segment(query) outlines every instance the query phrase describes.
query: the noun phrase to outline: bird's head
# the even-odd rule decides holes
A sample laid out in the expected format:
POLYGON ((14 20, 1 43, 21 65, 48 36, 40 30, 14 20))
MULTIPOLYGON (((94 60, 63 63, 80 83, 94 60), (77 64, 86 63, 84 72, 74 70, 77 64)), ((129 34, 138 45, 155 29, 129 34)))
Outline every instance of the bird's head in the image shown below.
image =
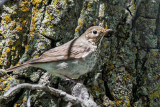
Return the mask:
POLYGON ((93 26, 89 28, 88 28, 84 34, 85 38, 90 42, 93 44, 98 45, 100 44, 104 36, 108 37, 109 32, 110 33, 113 33, 113 30, 111 29, 104 29, 103 27, 97 26, 93 26))

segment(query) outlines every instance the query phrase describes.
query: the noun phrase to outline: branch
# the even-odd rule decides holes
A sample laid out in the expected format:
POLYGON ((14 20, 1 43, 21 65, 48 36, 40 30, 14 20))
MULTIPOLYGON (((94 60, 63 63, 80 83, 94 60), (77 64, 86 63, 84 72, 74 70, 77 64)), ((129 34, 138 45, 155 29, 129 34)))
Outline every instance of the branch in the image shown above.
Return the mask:
POLYGON ((49 94, 54 95, 57 97, 60 97, 64 100, 68 102, 71 102, 73 104, 86 104, 84 103, 85 101, 81 99, 68 94, 65 92, 64 91, 49 87, 42 85, 35 84, 23 83, 24 84, 19 84, 16 86, 10 89, 1 97, 0 98, 0 102, 6 100, 7 100, 14 96, 19 91, 23 88, 32 90, 36 89, 41 90, 47 93, 51 93, 49 94))

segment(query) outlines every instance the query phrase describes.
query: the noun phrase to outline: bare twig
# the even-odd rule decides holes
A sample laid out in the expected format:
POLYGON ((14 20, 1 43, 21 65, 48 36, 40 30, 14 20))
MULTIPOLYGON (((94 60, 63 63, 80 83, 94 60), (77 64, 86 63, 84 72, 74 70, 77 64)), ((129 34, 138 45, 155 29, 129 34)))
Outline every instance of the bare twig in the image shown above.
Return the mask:
MULTIPOLYGON (((24 83, 22 84, 18 84, 17 86, 13 87, 6 92, 1 98, 0 96, 0 102, 4 101, 5 100, 9 101, 8 100, 10 99, 23 88, 31 90, 41 90, 45 92, 50 94, 51 95, 56 95, 54 96, 62 98, 65 101, 70 102, 68 106, 75 105, 75 104, 79 104, 83 107, 97 107, 97 105, 94 101, 91 95, 90 96, 87 89, 83 84, 79 83, 78 83, 73 87, 72 91, 72 95, 68 94, 65 92, 61 90, 53 88, 48 86, 38 84, 34 84, 24 83)), ((30 105, 30 100, 29 98, 27 104, 30 105)))
POLYGON ((72 104, 84 104, 84 101, 83 100, 68 94, 65 92, 61 90, 60 90, 50 87, 42 85, 35 84, 23 83, 24 84, 19 84, 16 86, 7 91, 1 98, 0 96, 0 102, 4 100, 7 100, 11 98, 12 97, 23 88, 32 90, 36 89, 41 90, 47 93, 51 93, 49 94, 54 95, 58 97, 59 97, 68 102, 72 102, 72 104))

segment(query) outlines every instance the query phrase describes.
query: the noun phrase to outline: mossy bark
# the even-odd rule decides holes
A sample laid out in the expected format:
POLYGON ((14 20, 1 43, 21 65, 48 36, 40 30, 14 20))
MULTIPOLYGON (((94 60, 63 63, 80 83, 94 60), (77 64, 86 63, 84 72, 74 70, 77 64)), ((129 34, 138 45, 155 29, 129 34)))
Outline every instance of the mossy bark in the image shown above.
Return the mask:
MULTIPOLYGON (((58 46, 72 39, 72 38, 80 36, 88 27, 95 25, 99 25, 104 27, 113 29, 115 32, 110 39, 104 39, 101 51, 101 57, 94 71, 79 78, 82 80, 97 104, 101 106, 113 107, 117 106, 121 106, 125 107, 129 106, 140 107, 145 106, 156 107, 160 107, 160 49, 160 4, 159 0, 24 0, 17 1, 7 1, 0 9, 0 52, 0 68, 5 69, 17 64, 22 63, 27 60, 32 59, 39 56, 48 49, 58 46)), ((46 75, 41 69, 29 68, 9 75, 4 72, 6 71, 0 71, 0 93, 1 95, 14 85, 26 82, 44 84, 46 81, 46 75)), ((31 103, 34 107, 40 106, 45 107, 58 106, 62 107, 68 104, 59 98, 52 97, 44 93, 36 91, 31 91, 32 100, 31 103)), ((53 76, 48 76, 49 84, 51 86, 65 91, 69 93, 72 85, 65 81, 53 76)), ((2 104, 5 107, 7 104, 20 106, 26 105, 26 91, 22 90, 13 98, 2 104)))

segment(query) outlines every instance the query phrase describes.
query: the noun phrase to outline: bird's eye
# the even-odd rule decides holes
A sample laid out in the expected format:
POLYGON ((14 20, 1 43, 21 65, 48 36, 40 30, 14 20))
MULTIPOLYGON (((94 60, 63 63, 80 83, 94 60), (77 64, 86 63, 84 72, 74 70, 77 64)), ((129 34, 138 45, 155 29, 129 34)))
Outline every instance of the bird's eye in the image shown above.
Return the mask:
POLYGON ((94 29, 93 34, 97 34, 97 31, 95 30, 94 29))

